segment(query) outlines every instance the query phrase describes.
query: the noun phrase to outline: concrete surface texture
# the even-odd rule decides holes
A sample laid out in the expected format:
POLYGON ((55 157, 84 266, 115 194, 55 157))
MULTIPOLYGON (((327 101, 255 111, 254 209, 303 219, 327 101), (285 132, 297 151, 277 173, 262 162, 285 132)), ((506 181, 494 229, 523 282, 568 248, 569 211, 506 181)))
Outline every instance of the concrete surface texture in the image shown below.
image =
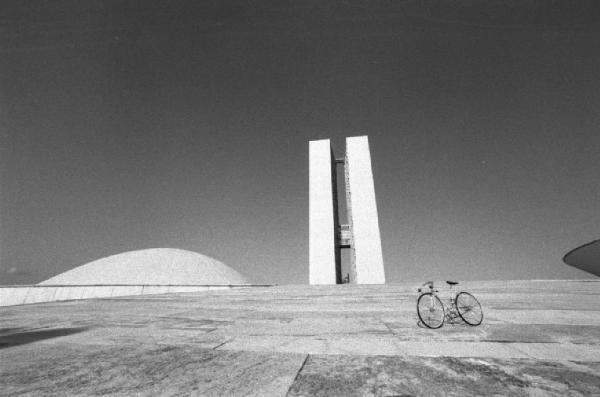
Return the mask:
POLYGON ((111 297, 186 292, 191 292, 206 291, 218 289, 239 288, 243 288, 246 286, 223 286, 219 285, 215 286, 201 285, 62 285, 58 286, 46 285, 20 285, 15 286, 0 286, 0 306, 8 306, 47 302, 111 297))
POLYGON ((377 208, 369 145, 367 136, 346 137, 346 151, 345 170, 347 191, 346 191, 349 222, 353 237, 351 262, 350 282, 358 284, 385 284, 384 266, 382 252, 377 208))
POLYGON ((338 211, 334 206, 334 191, 332 171, 332 151, 329 139, 309 141, 309 284, 336 284, 336 228, 334 211, 338 211))
MULTIPOLYGON (((284 286, 73 301, 0 308, 0 395, 146 395, 375 396, 412 395, 592 396, 600 394, 600 281, 551 281, 461 282, 458 289, 471 291, 481 302, 484 312, 483 325, 474 328, 458 322, 435 330, 420 327, 415 310, 418 285, 409 283, 380 285, 284 286)), ((450 292, 441 287, 442 298, 450 292)))
POLYGON ((122 253, 97 260, 60 274, 40 283, 42 285, 94 285, 103 284, 110 285, 119 284, 140 285, 144 284, 165 285, 231 285, 248 284, 245 278, 236 271, 216 259, 194 252, 184 250, 168 248, 155 248, 122 253))

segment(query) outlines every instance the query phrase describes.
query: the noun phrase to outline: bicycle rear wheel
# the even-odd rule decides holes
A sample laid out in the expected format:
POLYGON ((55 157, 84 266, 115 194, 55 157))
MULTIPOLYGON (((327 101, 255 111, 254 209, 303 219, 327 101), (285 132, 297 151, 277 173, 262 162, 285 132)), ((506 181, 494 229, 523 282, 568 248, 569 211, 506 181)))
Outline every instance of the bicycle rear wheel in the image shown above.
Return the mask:
POLYGON ((474 296, 467 292, 460 292, 456 297, 455 304, 459 315, 463 321, 472 326, 480 325, 483 319, 483 312, 480 304, 474 296))
POLYGON ((435 295, 429 292, 420 295, 417 302, 417 310, 418 316, 421 321, 426 327, 434 329, 440 328, 443 325, 445 317, 445 313, 443 305, 440 299, 435 295))

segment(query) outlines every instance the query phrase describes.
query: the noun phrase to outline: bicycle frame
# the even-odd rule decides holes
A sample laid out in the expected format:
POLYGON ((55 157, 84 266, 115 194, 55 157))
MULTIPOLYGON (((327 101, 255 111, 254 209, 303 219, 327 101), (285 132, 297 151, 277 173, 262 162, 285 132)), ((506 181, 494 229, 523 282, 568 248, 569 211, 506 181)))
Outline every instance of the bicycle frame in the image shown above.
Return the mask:
POLYGON ((434 288, 433 281, 428 281, 421 286, 418 290, 420 294, 417 300, 417 309, 420 320, 429 328, 439 328, 446 322, 453 324, 459 318, 469 325, 480 325, 483 318, 483 314, 481 310, 481 306, 475 297, 471 294, 464 291, 457 293, 453 287, 459 283, 448 281, 449 287, 449 298, 444 293, 444 300, 439 295, 439 291, 434 288), (465 293, 465 297, 469 296, 474 300, 476 305, 470 305, 458 307, 458 297, 465 293), (478 323, 476 318, 465 318, 466 313, 470 313, 473 308, 478 308, 479 316, 478 323), (438 313, 440 317, 436 320, 436 315, 432 318, 440 324, 438 326, 432 325, 431 321, 433 313, 438 313), (424 305, 425 311, 421 311, 420 306, 421 299, 426 299, 428 303, 424 305), (423 316, 428 319, 426 321, 423 316), (424 288, 426 285, 428 289, 424 288))
MULTIPOLYGON (((445 317, 450 323, 454 323, 454 319, 460 318, 456 305, 456 294, 454 291, 449 299, 449 303, 448 305, 444 305, 445 311, 445 317)), ((443 304, 443 299, 442 302, 443 304)))
MULTIPOLYGON (((438 296, 439 290, 433 288, 433 282, 428 282, 423 285, 429 285, 429 291, 425 292, 431 292, 431 301, 433 308, 438 304, 436 298, 434 297, 438 297, 444 311, 445 320, 453 324, 455 319, 460 318, 460 316, 456 307, 456 298, 457 294, 455 290, 454 292, 453 286, 449 286, 450 292, 450 297, 446 299, 448 303, 444 303, 444 299, 442 297, 438 296)), ((425 293, 420 287, 417 292, 425 293)))

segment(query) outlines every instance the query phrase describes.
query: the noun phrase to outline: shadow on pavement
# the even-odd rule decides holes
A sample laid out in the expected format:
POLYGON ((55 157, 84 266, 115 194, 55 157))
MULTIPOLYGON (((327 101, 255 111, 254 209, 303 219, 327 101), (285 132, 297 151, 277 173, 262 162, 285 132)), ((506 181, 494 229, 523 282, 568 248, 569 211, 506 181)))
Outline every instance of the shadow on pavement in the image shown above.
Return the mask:
POLYGON ((9 335, 0 335, 0 349, 31 343, 42 340, 70 335, 86 331, 89 327, 75 327, 73 328, 60 328, 31 331, 26 331, 8 334, 9 335))

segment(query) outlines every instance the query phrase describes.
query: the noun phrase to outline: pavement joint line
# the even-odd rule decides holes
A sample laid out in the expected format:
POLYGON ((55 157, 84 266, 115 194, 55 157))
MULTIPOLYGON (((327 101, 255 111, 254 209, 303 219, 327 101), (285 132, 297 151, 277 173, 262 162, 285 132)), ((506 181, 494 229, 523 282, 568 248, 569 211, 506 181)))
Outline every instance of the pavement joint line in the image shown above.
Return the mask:
MULTIPOLYGON (((500 340, 486 339, 482 339, 479 341, 474 341, 466 340, 463 342, 481 343, 488 342, 493 343, 512 344, 516 343, 531 344, 556 344, 560 345, 561 343, 560 342, 552 341, 519 341, 517 342, 509 340, 500 340)), ((576 344, 588 344, 586 343, 573 343, 576 344)))
POLYGON ((218 349, 224 345, 232 341, 234 339, 229 339, 212 348, 212 350, 214 350, 218 349))
POLYGON ((306 355, 302 363, 290 385, 287 392, 285 396, 287 397, 289 394, 298 377, 303 369, 310 355, 311 354, 306 354, 306 355))
POLYGON ((400 335, 392 329, 386 322, 380 319, 380 320, 389 330, 393 335, 400 335))
POLYGON ((501 344, 505 346, 510 350, 512 350, 523 354, 529 358, 532 359, 542 359, 544 358, 537 357, 535 353, 532 353, 530 350, 529 352, 523 349, 521 349, 517 346, 515 342, 508 344, 501 344))

